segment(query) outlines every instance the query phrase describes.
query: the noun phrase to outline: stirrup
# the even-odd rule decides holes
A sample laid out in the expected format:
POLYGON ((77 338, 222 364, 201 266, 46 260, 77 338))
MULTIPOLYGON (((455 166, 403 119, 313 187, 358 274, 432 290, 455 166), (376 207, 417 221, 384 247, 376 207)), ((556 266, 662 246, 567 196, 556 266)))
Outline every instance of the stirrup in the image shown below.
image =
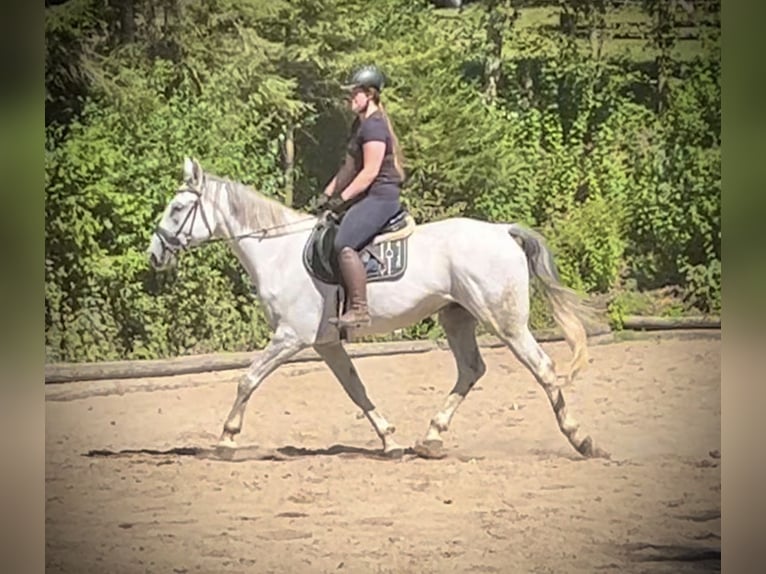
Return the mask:
MULTIPOLYGON (((333 317, 328 320, 329 323, 341 328, 357 328, 369 326, 371 323, 371 318, 369 313, 365 313, 362 318, 350 320, 348 319, 344 319, 343 315, 337 317, 333 317)), ((351 314, 355 312, 352 310, 348 310, 344 315, 351 314)))

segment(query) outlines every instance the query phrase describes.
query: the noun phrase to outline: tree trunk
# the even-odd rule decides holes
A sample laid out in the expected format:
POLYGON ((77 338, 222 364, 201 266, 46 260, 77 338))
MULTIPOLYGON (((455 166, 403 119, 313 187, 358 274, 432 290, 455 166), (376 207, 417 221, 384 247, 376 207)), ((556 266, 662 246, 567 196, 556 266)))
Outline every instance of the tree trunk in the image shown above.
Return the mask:
POLYGON ((671 53, 675 43, 674 16, 676 0, 658 0, 654 8, 656 13, 655 42, 659 52, 656 59, 657 73, 657 114, 663 115, 667 107, 668 89, 668 81, 671 71, 671 53))
POLYGON ((505 33, 512 27, 517 15, 511 4, 511 0, 488 0, 486 11, 486 23, 487 57, 485 63, 485 99, 492 104, 497 98, 499 85, 502 77, 502 52, 505 33))
POLYGON ((604 36, 606 32, 606 20, 605 16, 606 10, 604 0, 595 0, 593 8, 590 15, 590 38, 592 57, 594 61, 600 64, 603 52, 604 36))
POLYGON ((294 155, 295 151, 294 138, 294 124, 291 123, 287 129, 284 145, 284 159, 285 181, 285 204, 289 207, 293 207, 294 197, 294 155))
POLYGON ((135 23, 134 0, 119 0, 119 7, 120 29, 120 39, 123 44, 131 43, 135 41, 135 23))

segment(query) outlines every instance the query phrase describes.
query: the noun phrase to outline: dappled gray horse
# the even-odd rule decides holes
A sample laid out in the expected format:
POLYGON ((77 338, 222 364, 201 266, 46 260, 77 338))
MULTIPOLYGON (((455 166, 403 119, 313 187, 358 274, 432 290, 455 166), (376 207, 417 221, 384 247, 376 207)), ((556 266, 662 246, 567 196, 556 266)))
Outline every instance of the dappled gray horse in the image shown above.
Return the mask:
MULTIPOLYGON (((419 225, 396 244, 406 248, 406 268, 394 278, 386 281, 378 266, 378 279, 367 284, 371 325, 357 329, 349 337, 360 337, 405 328, 437 312, 457 365, 457 380, 441 410, 433 416, 424 439, 417 442, 414 450, 422 456, 441 456, 442 440, 458 407, 486 369, 477 344, 476 329, 479 321, 489 328, 533 374, 547 395, 561 430, 574 448, 584 456, 605 456, 568 413, 561 388, 587 363, 587 336, 578 314, 585 310, 575 293, 560 284, 551 254, 540 235, 518 224, 490 223, 467 218, 454 218, 419 225), (530 307, 530 272, 537 277, 574 356, 566 374, 558 378, 553 363, 533 337, 528 326, 530 307)), ((385 455, 400 456, 404 449, 393 439, 394 427, 375 407, 344 348, 345 335, 327 320, 339 313, 339 284, 319 278, 304 258, 319 218, 290 209, 242 184, 204 172, 197 160, 185 159, 183 183, 165 209, 151 239, 148 254, 151 265, 160 270, 175 263, 178 252, 211 241, 226 241, 251 278, 274 335, 240 380, 234 404, 224 424, 220 445, 234 447, 234 436, 241 432, 247 400, 269 374, 301 350, 312 346, 338 379, 353 402, 362 410, 381 439, 385 455)))

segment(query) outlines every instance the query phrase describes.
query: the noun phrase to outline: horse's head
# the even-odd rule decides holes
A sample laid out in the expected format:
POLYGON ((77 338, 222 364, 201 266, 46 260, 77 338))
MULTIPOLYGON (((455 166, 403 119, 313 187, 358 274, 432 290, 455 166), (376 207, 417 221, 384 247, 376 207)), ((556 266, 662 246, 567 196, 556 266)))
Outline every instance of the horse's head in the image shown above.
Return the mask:
POLYGON ((183 183, 165 208, 152 236, 147 252, 151 266, 156 269, 163 269, 173 265, 179 252, 204 242, 212 236, 214 228, 213 210, 209 202, 205 200, 204 193, 205 176, 199 163, 187 157, 184 163, 184 172, 183 183))

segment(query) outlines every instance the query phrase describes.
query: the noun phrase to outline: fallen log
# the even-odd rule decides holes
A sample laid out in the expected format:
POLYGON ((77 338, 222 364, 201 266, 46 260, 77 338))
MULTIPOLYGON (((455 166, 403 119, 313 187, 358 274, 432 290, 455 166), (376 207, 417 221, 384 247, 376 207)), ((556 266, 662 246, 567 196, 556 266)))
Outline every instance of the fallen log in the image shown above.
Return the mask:
MULTIPOLYGON (((184 374, 177 371, 172 372, 170 376, 160 375, 154 377, 150 375, 143 379, 132 376, 124 377, 116 377, 110 380, 90 380, 64 381, 72 384, 52 384, 46 390, 46 401, 69 401, 97 396, 120 395, 127 393, 190 388, 215 384, 236 382, 241 367, 231 370, 221 369, 217 377, 197 380, 193 377, 174 376, 184 374), (123 379, 136 379, 130 382, 123 379)), ((677 329, 652 332, 627 330, 619 332, 597 330, 589 333, 589 346, 605 345, 617 342, 667 338, 684 340, 714 337, 720 337, 720 330, 704 329, 677 329)), ((445 340, 433 341, 419 341, 349 345, 349 354, 355 357, 417 353, 449 348, 445 340)), ((482 348, 504 348, 504 344, 492 335, 477 336, 478 346, 482 348)), ((562 342, 563 338, 552 330, 537 333, 536 338, 542 343, 562 342)), ((288 363, 318 360, 310 351, 299 355, 288 363)), ((127 361, 122 364, 122 370, 128 369, 132 363, 127 361)), ((303 367, 297 367, 297 373, 306 372, 303 367)), ((194 360, 200 357, 186 357, 186 360, 194 360)), ((308 370, 322 367, 308 366, 308 370)), ((249 357, 253 355, 247 353, 241 353, 249 357)))
MULTIPOLYGON (((176 357, 167 359, 81 363, 61 363, 45 365, 45 384, 65 383, 77 381, 125 379, 159 377, 247 368, 258 355, 259 351, 254 352, 222 353, 176 357)), ((395 354, 426 352, 438 348, 434 341, 404 341, 387 343, 369 343, 348 345, 347 350, 351 357, 377 356, 395 354)), ((289 362, 314 361, 319 360, 319 356, 311 349, 305 349, 292 358, 289 362)))
MULTIPOLYGON (((70 382, 144 378, 151 378, 247 368, 259 352, 240 352, 236 353, 219 353, 152 360, 97 362, 91 363, 60 363, 45 365, 45 384, 54 384, 70 382)), ((650 331, 681 329, 721 329, 720 317, 661 317, 625 316, 622 327, 627 330, 650 331)), ((417 353, 448 348, 445 341, 420 340, 377 343, 353 343, 346 346, 351 358, 417 353)), ((552 342, 564 340, 558 328, 536 331, 535 336, 539 342, 552 342)), ((311 349, 305 349, 288 362, 317 361, 320 357, 311 349)), ((501 347, 505 344, 493 337, 480 337, 480 346, 487 348, 501 347)), ((604 326, 588 332, 590 337, 608 334, 610 330, 604 326)))
POLYGON ((625 316, 623 322, 623 328, 633 330, 661 330, 684 329, 721 329, 721 321, 720 317, 713 316, 709 317, 698 316, 678 317, 638 316, 625 316))
MULTIPOLYGON (((80 381, 150 378, 209 372, 242 369, 247 368, 260 351, 248 352, 217 353, 150 360, 132 360, 86 363, 63 363, 49 364, 45 366, 45 384, 56 384, 80 381)), ((448 348, 446 341, 417 340, 374 343, 351 343, 346 345, 346 350, 351 358, 419 353, 448 348)), ((565 340, 559 329, 544 329, 536 332, 535 336, 539 342, 552 342, 565 340)), ((321 359, 313 349, 306 349, 297 354, 287 362, 317 361, 321 359)), ((481 347, 490 348, 501 347, 505 344, 490 335, 478 338, 481 347)), ((611 331, 604 325, 589 332, 589 336, 603 335, 611 331)))

